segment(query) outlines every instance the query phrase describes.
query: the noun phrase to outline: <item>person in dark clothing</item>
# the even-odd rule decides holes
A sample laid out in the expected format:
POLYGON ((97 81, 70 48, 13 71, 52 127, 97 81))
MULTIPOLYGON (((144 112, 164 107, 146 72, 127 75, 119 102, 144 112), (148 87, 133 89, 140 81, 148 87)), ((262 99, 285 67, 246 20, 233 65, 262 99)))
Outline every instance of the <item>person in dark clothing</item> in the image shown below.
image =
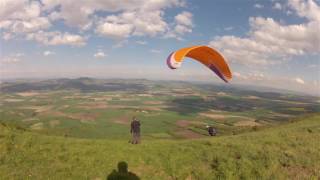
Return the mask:
POLYGON ((131 143, 134 144, 139 144, 140 142, 140 121, 135 117, 133 117, 133 119, 131 123, 131 129, 130 131, 132 135, 132 139, 131 143))
POLYGON ((210 136, 216 136, 216 130, 211 126, 208 127, 208 132, 210 136))

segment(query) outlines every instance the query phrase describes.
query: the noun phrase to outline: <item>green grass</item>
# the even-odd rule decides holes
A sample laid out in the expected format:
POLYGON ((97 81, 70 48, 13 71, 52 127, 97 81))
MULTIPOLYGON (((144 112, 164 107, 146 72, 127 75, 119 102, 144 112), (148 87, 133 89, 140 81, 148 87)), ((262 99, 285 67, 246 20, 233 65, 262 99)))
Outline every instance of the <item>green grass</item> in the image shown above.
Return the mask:
POLYGON ((116 167, 118 162, 123 161, 128 163, 130 171, 134 173, 142 179, 271 179, 320 179, 320 114, 303 118, 295 122, 280 126, 232 136, 224 136, 194 140, 143 140, 141 145, 132 145, 124 140, 96 140, 58 137, 39 134, 3 124, 0 127, 0 179, 105 179, 116 167))

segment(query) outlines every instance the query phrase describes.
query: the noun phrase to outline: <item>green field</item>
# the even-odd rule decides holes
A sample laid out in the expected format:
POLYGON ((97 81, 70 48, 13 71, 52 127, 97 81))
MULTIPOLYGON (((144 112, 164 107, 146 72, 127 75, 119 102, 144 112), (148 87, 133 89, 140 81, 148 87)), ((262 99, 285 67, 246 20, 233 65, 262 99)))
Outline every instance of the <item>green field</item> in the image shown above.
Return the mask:
POLYGON ((288 124, 255 132, 244 133, 240 135, 205 138, 198 140, 144 140, 141 145, 133 145, 121 140, 95 140, 48 136, 1 124, 0 129, 0 178, 5 179, 104 179, 116 168, 118 163, 123 161, 127 163, 130 171, 142 179, 316 179, 320 179, 320 115, 315 115, 302 118, 288 124))
POLYGON ((78 79, 63 79, 40 81, 19 81, 2 83, 0 94, 0 179, 105 179, 113 175, 119 175, 116 170, 118 163, 128 164, 130 173, 141 179, 184 179, 188 180, 195 179, 203 180, 216 179, 320 179, 320 105, 319 97, 300 95, 289 92, 282 93, 247 90, 238 87, 165 81, 131 80, 107 80, 84 78, 78 79), (132 116, 137 116, 141 122, 142 144, 134 145, 128 143, 130 136, 129 129, 132 116), (217 137, 209 137, 205 125, 212 125, 218 132, 217 137))
POLYGON ((250 91, 229 87, 176 82, 169 82, 140 80, 121 80, 113 81, 82 78, 83 79, 67 80, 63 79, 35 82, 16 82, 3 84, 0 96, 1 101, 0 122, 12 124, 43 134, 80 138, 121 139, 129 139, 129 125, 133 116, 137 116, 142 124, 142 133, 143 139, 180 139, 201 138, 207 136, 206 125, 213 125, 218 131, 218 136, 237 134, 286 123, 292 119, 304 115, 319 112, 320 105, 316 97, 289 94, 269 93, 250 91))

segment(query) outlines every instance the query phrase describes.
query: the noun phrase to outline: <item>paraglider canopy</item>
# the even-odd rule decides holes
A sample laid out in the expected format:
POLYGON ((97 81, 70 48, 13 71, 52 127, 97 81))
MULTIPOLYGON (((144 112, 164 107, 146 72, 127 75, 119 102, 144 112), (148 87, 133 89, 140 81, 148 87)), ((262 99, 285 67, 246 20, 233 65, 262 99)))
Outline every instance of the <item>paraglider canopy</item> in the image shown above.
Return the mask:
POLYGON ((171 53, 167 59, 167 63, 168 67, 172 69, 176 69, 180 67, 185 57, 187 57, 191 58, 200 62, 206 66, 214 72, 218 76, 223 80, 226 82, 230 81, 232 78, 232 74, 228 65, 224 57, 217 51, 207 46, 193 46, 189 47, 183 48, 171 53))

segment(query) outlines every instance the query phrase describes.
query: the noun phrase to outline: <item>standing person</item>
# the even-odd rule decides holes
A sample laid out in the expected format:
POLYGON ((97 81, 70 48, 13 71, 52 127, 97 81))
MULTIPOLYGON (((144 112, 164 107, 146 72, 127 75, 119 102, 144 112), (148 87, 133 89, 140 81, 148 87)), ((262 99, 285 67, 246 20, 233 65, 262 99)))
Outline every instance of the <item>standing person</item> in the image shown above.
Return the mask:
POLYGON ((140 121, 135 117, 133 117, 131 124, 131 129, 130 131, 132 135, 132 139, 131 143, 134 144, 139 144, 140 142, 140 121))

